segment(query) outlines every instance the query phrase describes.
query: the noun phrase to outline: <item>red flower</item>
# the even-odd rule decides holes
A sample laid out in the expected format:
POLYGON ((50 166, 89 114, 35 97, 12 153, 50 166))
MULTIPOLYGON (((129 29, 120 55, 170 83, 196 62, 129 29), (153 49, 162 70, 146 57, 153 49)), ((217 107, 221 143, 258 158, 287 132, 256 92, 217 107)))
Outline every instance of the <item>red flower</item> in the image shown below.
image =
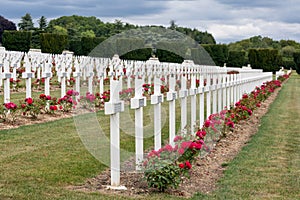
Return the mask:
POLYGON ((26 101, 24 102, 28 102, 26 103, 30 105, 33 103, 33 99, 32 98, 28 98, 24 100, 26 101))
POLYGON ((234 122, 230 121, 229 121, 225 124, 229 127, 234 128, 234 122))
POLYGON ((248 109, 247 111, 250 116, 252 115, 252 110, 248 109))
POLYGON ((21 104, 22 109, 23 109, 27 106, 25 104, 21 104))
POLYGON ((46 95, 44 94, 40 94, 39 98, 42 99, 46 98, 46 95))
POLYGON ((204 138, 206 134, 206 131, 202 130, 198 130, 196 134, 199 138, 204 138))
POLYGON ((47 100, 51 100, 51 96, 49 95, 47 95, 46 98, 47 100))
POLYGON ((10 110, 11 109, 16 109, 17 107, 17 105, 11 102, 7 103, 5 103, 5 105, 6 109, 10 110))
POLYGON ((235 106, 240 106, 241 105, 239 101, 235 103, 235 106))
POLYGON ((51 105, 50 108, 50 110, 55 111, 57 110, 57 106, 53 105, 51 105))
POLYGON ((200 143, 192 142, 190 146, 189 147, 190 149, 194 149, 194 148, 198 150, 200 150, 202 146, 200 143))
POLYGON ((67 93, 67 95, 72 96, 73 94, 73 90, 68 90, 67 93))
POLYGON ((208 120, 206 120, 204 124, 204 127, 208 128, 211 124, 212 123, 208 120))
POLYGON ((181 163, 177 166, 179 166, 179 168, 183 169, 185 166, 183 163, 181 163))
POLYGON ((188 169, 191 169, 192 167, 191 163, 188 161, 186 161, 185 164, 188 169))

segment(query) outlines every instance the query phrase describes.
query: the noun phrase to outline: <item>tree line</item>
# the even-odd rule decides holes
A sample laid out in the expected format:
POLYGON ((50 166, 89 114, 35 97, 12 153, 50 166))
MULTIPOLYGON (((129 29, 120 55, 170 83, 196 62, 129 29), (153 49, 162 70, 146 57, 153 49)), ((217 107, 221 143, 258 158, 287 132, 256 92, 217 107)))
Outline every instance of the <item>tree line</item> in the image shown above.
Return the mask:
MULTIPOLYGON (((139 26, 134 25, 117 20, 113 23, 106 23, 95 17, 86 17, 74 15, 70 16, 63 16, 52 20, 48 23, 46 18, 43 16, 38 19, 38 27, 35 28, 31 15, 28 13, 23 16, 18 24, 19 31, 17 31, 17 26, 12 22, 0 15, 0 43, 9 50, 25 51, 26 53, 31 48, 37 48, 46 53, 60 53, 64 50, 68 50, 73 51, 75 55, 87 55, 100 43, 112 36, 127 30, 139 28, 139 26)), ((189 36, 205 49, 216 65, 221 66, 225 63, 229 66, 236 67, 240 67, 249 64, 254 68, 261 69, 265 71, 276 71, 282 66, 295 69, 300 73, 300 44, 292 40, 283 40, 277 41, 267 37, 255 36, 251 38, 228 44, 217 44, 212 34, 194 29, 179 26, 172 20, 169 27, 162 27, 160 28, 175 30, 189 36)), ((159 49, 154 52, 151 48, 146 48, 126 53, 120 57, 124 59, 143 60, 149 59, 154 53, 161 61, 168 62, 182 62, 184 58, 171 52, 165 50, 159 49)), ((198 64, 205 64, 205 57, 199 57, 199 48, 191 49, 191 59, 196 58, 202 62, 198 64)))

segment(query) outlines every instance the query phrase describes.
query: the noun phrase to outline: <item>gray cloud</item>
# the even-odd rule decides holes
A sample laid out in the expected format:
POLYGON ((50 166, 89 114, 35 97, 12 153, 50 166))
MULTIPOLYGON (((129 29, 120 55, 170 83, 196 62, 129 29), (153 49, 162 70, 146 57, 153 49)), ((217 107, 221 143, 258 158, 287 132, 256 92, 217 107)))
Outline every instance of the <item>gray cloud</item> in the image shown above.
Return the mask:
POLYGON ((69 15, 76 14, 81 15, 111 17, 137 15, 150 14, 159 12, 165 9, 163 3, 157 4, 152 3, 147 1, 133 0, 129 1, 121 0, 86 0, 82 1, 76 0, 35 0, 29 1, 13 0, 7 1, 9 0, 1 2, 0 13, 4 16, 11 18, 16 18, 16 16, 22 16, 27 12, 31 14, 35 18, 44 15, 50 18, 57 17, 65 15, 69 15))
MULTIPOLYGON (((270 0, 218 0, 216 1, 222 4, 229 5, 237 8, 254 7, 278 7, 276 6, 281 5, 281 3, 280 1, 270 0)), ((283 0, 282 2, 284 2, 283 0)))
POLYGON ((300 13, 300 7, 295 0, 287 0, 283 1, 275 0, 179 0, 84 0, 25 0, 1 0, 0 15, 1 15, 17 23, 25 13, 30 13, 35 20, 43 15, 50 19, 56 18, 62 16, 74 15, 95 16, 104 21, 113 21, 120 18, 122 21, 142 25, 161 25, 168 26, 171 19, 175 20, 178 25, 193 28, 197 28, 203 31, 207 30, 213 34, 218 42, 226 42, 235 41, 255 35, 262 35, 272 37, 276 39, 284 39, 288 38, 300 41, 300 18, 298 13, 300 13))

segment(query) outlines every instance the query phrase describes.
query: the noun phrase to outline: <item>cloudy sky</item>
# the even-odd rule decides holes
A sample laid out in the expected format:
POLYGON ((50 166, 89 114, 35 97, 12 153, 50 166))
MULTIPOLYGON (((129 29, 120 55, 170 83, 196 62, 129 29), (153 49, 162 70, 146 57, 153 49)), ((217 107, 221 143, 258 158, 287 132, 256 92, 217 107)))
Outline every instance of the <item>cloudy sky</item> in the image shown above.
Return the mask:
POLYGON ((0 14, 6 18, 17 23, 25 13, 30 13, 33 18, 35 23, 39 17, 45 16, 48 20, 62 16, 76 15, 89 16, 95 16, 106 22, 112 22, 117 19, 130 23, 141 25, 160 25, 169 26, 170 20, 175 20, 177 25, 186 27, 195 28, 212 33, 218 43, 227 43, 247 38, 256 35, 267 36, 277 40, 284 39, 290 39, 300 42, 300 0, 219 0, 1 0, 0 7, 0 14))

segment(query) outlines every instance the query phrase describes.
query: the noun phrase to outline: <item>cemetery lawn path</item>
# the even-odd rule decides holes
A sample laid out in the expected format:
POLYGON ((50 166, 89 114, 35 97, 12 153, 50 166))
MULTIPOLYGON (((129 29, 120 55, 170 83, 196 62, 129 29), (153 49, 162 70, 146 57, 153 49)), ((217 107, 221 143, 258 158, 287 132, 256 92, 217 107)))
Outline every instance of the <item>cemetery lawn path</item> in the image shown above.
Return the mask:
POLYGON ((258 132, 252 138, 233 161, 226 163, 226 169, 223 176, 218 183, 218 189, 210 194, 196 194, 193 199, 256 199, 281 199, 300 199, 300 117, 300 76, 294 73, 290 78, 283 86, 276 99, 270 107, 268 112, 262 119, 258 132))

